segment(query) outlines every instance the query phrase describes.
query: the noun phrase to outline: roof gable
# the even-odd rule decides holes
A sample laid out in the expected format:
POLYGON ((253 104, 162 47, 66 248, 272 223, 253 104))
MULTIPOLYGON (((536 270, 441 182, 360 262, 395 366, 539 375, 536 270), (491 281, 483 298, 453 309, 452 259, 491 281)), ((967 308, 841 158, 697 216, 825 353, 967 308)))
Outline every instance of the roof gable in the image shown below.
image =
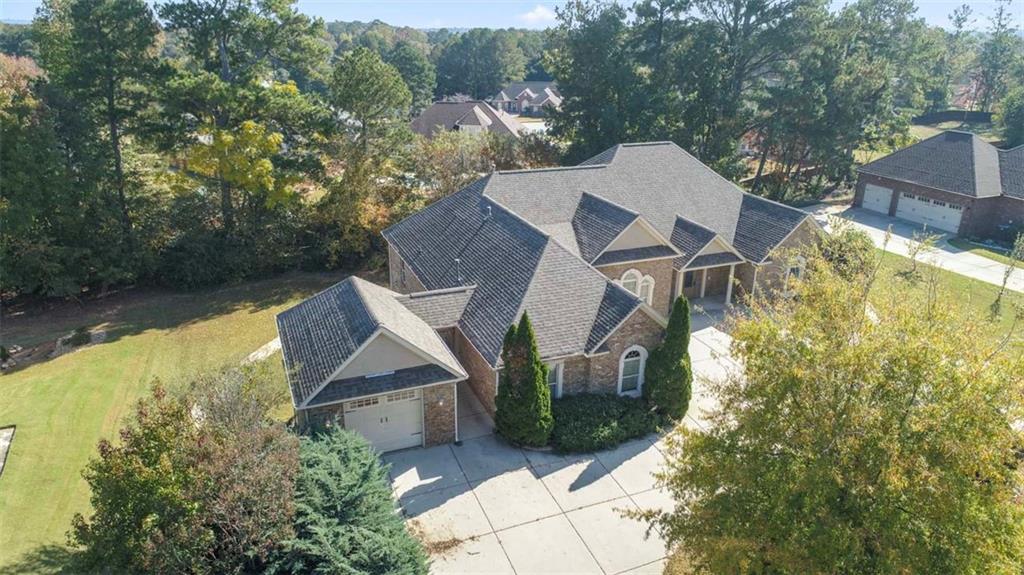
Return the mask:
POLYGON ((575 212, 572 217, 572 227, 575 233, 581 256, 585 261, 590 262, 597 258, 607 247, 638 219, 637 214, 596 196, 586 193, 582 193, 575 212))

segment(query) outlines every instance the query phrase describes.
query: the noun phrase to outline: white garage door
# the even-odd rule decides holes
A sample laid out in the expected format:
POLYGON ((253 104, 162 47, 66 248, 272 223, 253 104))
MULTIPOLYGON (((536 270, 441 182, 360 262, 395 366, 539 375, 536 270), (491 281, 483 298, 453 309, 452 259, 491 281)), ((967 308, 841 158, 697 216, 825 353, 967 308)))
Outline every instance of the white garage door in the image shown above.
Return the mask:
POLYGON ((926 225, 930 228, 955 233, 959 230, 962 212, 962 206, 955 204, 902 192, 897 205, 896 217, 917 223, 926 225))
POLYGON ((344 423, 346 428, 360 433, 381 453, 421 445, 423 436, 423 424, 421 398, 419 390, 407 390, 389 394, 374 396, 345 403, 344 423))
POLYGON ((878 186, 871 184, 866 184, 862 203, 862 207, 869 210, 885 214, 888 214, 892 195, 891 189, 878 186))

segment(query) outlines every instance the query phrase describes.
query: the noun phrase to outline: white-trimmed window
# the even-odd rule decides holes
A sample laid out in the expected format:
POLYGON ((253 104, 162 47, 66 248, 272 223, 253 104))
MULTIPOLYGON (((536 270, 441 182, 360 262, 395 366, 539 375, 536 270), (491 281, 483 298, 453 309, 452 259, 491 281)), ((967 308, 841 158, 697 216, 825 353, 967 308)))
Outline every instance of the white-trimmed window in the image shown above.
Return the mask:
POLYGON ((639 297, 650 305, 653 304, 653 296, 655 284, 655 280, 651 276, 642 274, 637 269, 630 269, 624 273, 619 282, 622 287, 639 297))
POLYGON ((801 280, 805 271, 806 262, 805 258, 801 256, 796 256, 788 265, 785 276, 785 295, 788 297, 794 294, 791 286, 791 282, 801 280))
POLYGON ((644 376, 644 370, 647 357, 647 350, 641 346, 634 345, 624 351, 620 359, 619 366, 618 393, 621 395, 629 395, 638 396, 642 391, 644 376))
POLYGON ((548 370, 548 377, 547 381, 550 389, 550 398, 555 399, 560 398, 562 394, 563 368, 564 363, 559 362, 547 364, 548 370))

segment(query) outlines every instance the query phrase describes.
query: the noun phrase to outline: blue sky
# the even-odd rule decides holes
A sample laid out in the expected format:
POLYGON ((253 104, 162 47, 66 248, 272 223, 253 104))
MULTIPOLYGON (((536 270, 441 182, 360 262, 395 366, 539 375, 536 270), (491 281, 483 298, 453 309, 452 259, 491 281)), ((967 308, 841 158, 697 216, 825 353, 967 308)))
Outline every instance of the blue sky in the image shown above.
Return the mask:
MULTIPOLYGON (((550 26, 555 20, 554 8, 564 3, 560 1, 480 0, 297 0, 300 11, 329 20, 354 20, 369 21, 377 19, 396 25, 404 25, 422 28, 514 27, 543 28, 550 26)), ((919 15, 934 25, 946 25, 948 14, 965 0, 917 0, 919 15)), ((40 0, 0 0, 0 19, 7 21, 30 21, 40 0)), ((968 0, 975 12, 975 27, 983 29, 996 2, 968 0)), ((1024 0, 1015 0, 1013 7, 1019 26, 1024 25, 1024 0)), ((843 0, 833 0, 833 5, 842 6, 843 0)))

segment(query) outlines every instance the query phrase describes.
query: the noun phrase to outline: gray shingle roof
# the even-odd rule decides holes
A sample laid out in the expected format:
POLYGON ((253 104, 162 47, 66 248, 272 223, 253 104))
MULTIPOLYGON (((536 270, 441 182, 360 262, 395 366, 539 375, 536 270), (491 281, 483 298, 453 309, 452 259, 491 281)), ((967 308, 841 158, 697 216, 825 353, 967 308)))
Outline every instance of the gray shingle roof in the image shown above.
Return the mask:
POLYGON ((554 81, 520 81, 511 83, 506 86, 495 96, 494 100, 514 100, 524 91, 530 91, 531 103, 539 103, 551 96, 555 96, 560 103, 561 95, 554 81))
POLYGON ((957 131, 946 131, 860 167, 858 171, 869 174, 911 183, 949 192, 979 198, 994 197, 1003 194, 1011 196, 1020 193, 1018 184, 1013 181, 1003 183, 1003 174, 1012 173, 1015 165, 1020 169, 1020 156, 1007 151, 1001 151, 975 134, 957 131))
POLYGON ((447 327, 456 325, 473 293, 475 286, 468 286, 442 290, 395 296, 397 301, 422 319, 433 328, 447 327))
POLYGON ((575 233, 580 255, 585 261, 591 262, 624 230, 638 218, 637 214, 596 196, 584 192, 580 197, 578 204, 571 220, 572 226, 575 233))
POLYGON ((524 128, 515 118, 503 112, 496 110, 486 102, 469 100, 457 102, 436 102, 426 109, 416 118, 411 122, 411 129, 415 132, 429 138, 434 136, 439 131, 449 131, 454 130, 461 126, 479 126, 487 131, 517 137, 524 128))
POLYGON ((678 256, 678 253, 669 246, 661 245, 657 246, 652 246, 603 252, 593 263, 594 266, 600 266, 632 261, 678 256))
POLYGON ((355 377, 331 381, 309 401, 308 407, 313 407, 338 401, 423 386, 458 379, 449 372, 440 366, 430 364, 396 370, 392 373, 369 377, 355 377))
POLYGON ((459 328, 492 366, 498 365, 501 344, 508 326, 526 310, 535 325, 541 357, 552 357, 590 351, 642 303, 587 264, 640 215, 689 259, 717 235, 757 263, 807 216, 804 212, 746 194, 672 143, 618 145, 578 167, 496 172, 388 228, 382 234, 429 291, 475 284, 458 322, 459 328))
POLYGON ((397 301, 394 292, 353 276, 325 290, 277 315, 278 330, 294 403, 298 407, 315 394, 321 385, 379 331, 385 330, 425 353, 453 374, 464 374, 464 370, 435 331, 420 318, 397 301))
POLYGON ((1003 193, 1008 196, 1020 199, 1024 199, 1024 144, 1009 150, 1000 151, 1000 171, 1001 181, 1003 188, 1003 193))
POLYGON ((741 258, 730 252, 719 252, 719 253, 700 255, 693 259, 686 267, 694 268, 718 266, 735 263, 739 263, 743 261, 741 258))

